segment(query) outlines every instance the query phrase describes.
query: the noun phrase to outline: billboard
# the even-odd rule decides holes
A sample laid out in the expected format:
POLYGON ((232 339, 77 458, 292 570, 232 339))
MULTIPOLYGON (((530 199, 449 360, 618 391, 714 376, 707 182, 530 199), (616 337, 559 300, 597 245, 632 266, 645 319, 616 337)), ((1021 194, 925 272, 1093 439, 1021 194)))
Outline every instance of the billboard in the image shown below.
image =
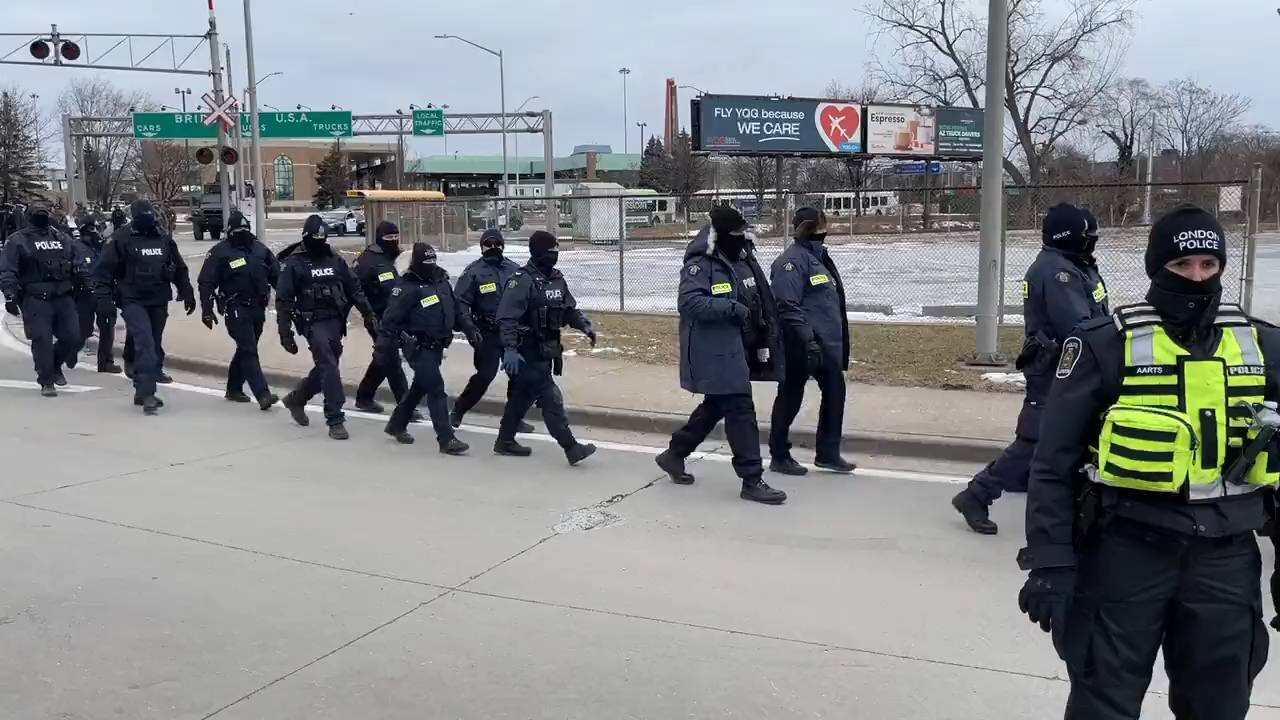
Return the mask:
POLYGON ((981 157, 983 149, 984 114, 982 110, 967 108, 937 108, 936 113, 936 154, 940 156, 955 157, 981 157))
POLYGON ((864 152, 862 108, 857 104, 816 99, 775 98, 760 96, 704 95, 693 100, 694 150, 726 154, 855 154, 864 152))
POLYGON ((867 107, 867 152, 878 155, 931 157, 935 155, 934 134, 935 113, 933 109, 925 106, 873 105, 867 107))

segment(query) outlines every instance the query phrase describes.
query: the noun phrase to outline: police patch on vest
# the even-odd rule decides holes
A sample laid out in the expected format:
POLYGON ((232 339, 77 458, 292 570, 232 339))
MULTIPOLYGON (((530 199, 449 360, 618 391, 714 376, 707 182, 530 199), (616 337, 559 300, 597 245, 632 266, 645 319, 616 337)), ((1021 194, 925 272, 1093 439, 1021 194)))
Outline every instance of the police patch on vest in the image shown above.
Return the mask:
POLYGON ((430 307, 439 303, 440 301, 438 295, 433 295, 422 298, 420 302, 421 307, 430 307))
POLYGON ((1229 366, 1227 369, 1228 374, 1232 376, 1261 376, 1265 375, 1265 366, 1259 365, 1238 365, 1236 366, 1229 366))
POLYGON ((45 251, 54 250, 60 250, 64 249, 62 243, 56 240, 50 241, 35 241, 34 245, 36 249, 45 251))
POLYGON ((378 275, 378 280, 381 282, 385 282, 390 281, 395 279, 395 273, 388 271, 378 275))
POLYGON ((1071 278, 1070 274, 1065 271, 1061 271, 1056 273, 1054 277, 1058 281, 1065 284, 1070 282, 1071 278))
POLYGON ((1064 379, 1070 376, 1080 357, 1082 350, 1082 342, 1080 338, 1076 337, 1070 337, 1064 342, 1058 366, 1055 374, 1058 379, 1064 379))
POLYGON ((697 265, 691 265, 688 269, 688 275, 692 277, 697 275, 700 271, 700 267, 697 265))
POLYGON ((829 283, 830 279, 828 275, 824 274, 818 274, 810 277, 809 279, 811 286, 817 286, 829 283))
POLYGON ((324 268, 315 268, 311 270, 311 277, 331 277, 335 276, 335 269, 331 267, 324 268))
POLYGON ((1026 299, 1030 297, 1030 283, 1024 280, 1022 284, 1022 288, 1023 298, 1026 299))
POLYGON ((1103 283, 1099 282, 1092 292, 1092 296, 1095 302, 1100 303, 1107 298, 1107 292, 1103 283))
POLYGON ((1177 374, 1177 366, 1151 365, 1143 365, 1141 366, 1135 366, 1127 370, 1127 374, 1138 376, 1160 376, 1177 374))
POLYGON ((488 294, 493 293, 497 291, 497 283, 487 283, 479 285, 479 292, 483 294, 488 294))
POLYGON ((732 292, 732 285, 729 283, 718 283, 711 286, 711 293, 714 295, 726 294, 732 292))
POLYGON ((743 279, 742 283, 744 287, 752 288, 756 287, 756 281, 754 277, 749 277, 743 279))
POLYGON ((229 261, 229 267, 232 269, 237 269, 243 267, 247 264, 246 258, 237 258, 229 261))

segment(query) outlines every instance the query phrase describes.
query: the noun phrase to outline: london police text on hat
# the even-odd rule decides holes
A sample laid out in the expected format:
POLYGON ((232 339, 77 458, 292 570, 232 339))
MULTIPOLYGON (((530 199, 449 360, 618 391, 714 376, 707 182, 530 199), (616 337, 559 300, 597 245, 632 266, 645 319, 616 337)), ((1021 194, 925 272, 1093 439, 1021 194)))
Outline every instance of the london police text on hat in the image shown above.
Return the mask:
POLYGON ((1198 249, 1202 250, 1219 251, 1221 247, 1220 237, 1216 231, 1204 229, 1182 231, 1173 238, 1178 245, 1180 251, 1194 250, 1198 249))

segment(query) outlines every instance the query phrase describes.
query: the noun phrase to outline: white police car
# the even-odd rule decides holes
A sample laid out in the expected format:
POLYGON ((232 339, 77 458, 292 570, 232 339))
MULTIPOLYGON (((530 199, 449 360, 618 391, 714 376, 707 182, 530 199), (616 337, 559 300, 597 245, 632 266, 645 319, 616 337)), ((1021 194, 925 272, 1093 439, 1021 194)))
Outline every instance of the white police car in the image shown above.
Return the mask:
POLYGON ((330 232, 341 236, 349 233, 362 234, 365 230, 365 220, 363 212, 345 207, 340 207, 319 213, 330 232))

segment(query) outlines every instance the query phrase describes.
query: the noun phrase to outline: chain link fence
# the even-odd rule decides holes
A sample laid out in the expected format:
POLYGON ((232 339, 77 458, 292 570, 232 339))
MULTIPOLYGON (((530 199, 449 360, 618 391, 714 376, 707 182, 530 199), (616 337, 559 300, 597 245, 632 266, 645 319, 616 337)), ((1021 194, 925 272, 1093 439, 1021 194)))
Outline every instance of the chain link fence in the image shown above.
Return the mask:
MULTIPOLYGON (((687 244, 707 221, 707 213, 718 204, 736 207, 753 226, 758 257, 765 270, 790 242, 790 219, 798 207, 824 208, 829 220, 827 247, 844 280, 850 316, 854 319, 918 322, 971 322, 976 310, 981 192, 973 187, 894 189, 800 193, 706 191, 686 196, 645 193, 584 183, 574 194, 550 199, 558 215, 557 227, 549 228, 546 198, 510 200, 488 198, 450 199, 430 224, 444 228, 434 241, 442 248, 471 250, 444 254, 441 261, 455 276, 474 256, 480 233, 488 227, 503 227, 509 255, 523 262, 527 237, 537 229, 553 231, 562 241, 560 264, 581 306, 593 310, 674 314, 680 272, 687 244)), ((1250 195, 1247 181, 1184 184, 1060 186, 1014 186, 1005 188, 1006 227, 1001 251, 1005 322, 1021 322, 1022 278, 1041 248, 1040 222, 1049 207, 1063 201, 1087 207, 1099 218, 1101 240, 1096 253, 1113 305, 1141 301, 1148 286, 1143 260, 1149 228, 1143 210, 1149 201, 1154 219, 1183 202, 1214 211, 1227 233, 1229 259, 1224 278, 1225 298, 1236 303, 1241 297, 1250 195)))

